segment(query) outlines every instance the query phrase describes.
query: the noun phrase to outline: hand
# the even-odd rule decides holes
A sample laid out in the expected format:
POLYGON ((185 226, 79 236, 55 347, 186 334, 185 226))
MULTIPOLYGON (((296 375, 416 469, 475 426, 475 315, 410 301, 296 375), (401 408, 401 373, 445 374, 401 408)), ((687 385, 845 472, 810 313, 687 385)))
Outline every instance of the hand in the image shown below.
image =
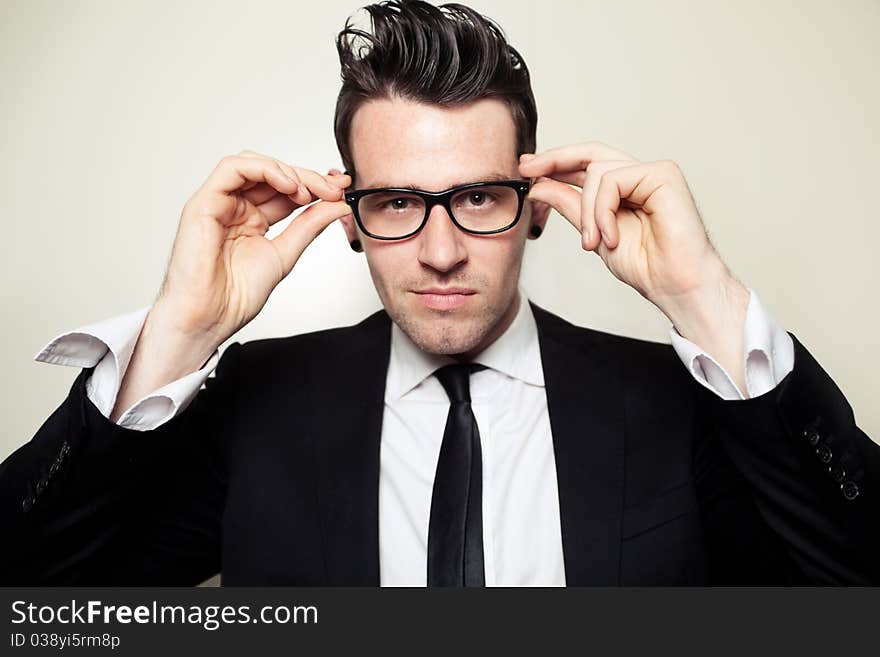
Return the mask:
POLYGON ((642 163, 629 154, 597 141, 593 141, 550 149, 538 155, 523 154, 518 170, 523 177, 537 178, 530 191, 529 198, 548 203, 579 231, 583 248, 597 253, 615 277, 634 288, 667 316, 681 335, 701 346, 728 371, 741 391, 745 391, 742 360, 744 323, 749 297, 748 289, 732 275, 711 243, 681 169, 671 160, 642 163))
POLYGON ((707 284, 707 274, 720 274, 723 268, 720 258, 709 240, 690 191, 678 165, 669 160, 643 163, 626 153, 599 142, 592 141, 548 150, 538 155, 527 154, 521 157, 520 175, 539 178, 530 190, 529 198, 549 203, 580 232, 584 249, 595 251, 614 275, 654 303, 685 296, 707 284))
POLYGON ((342 199, 343 189, 351 183, 349 175, 340 174, 323 176, 312 170, 292 166, 273 158, 250 151, 242 151, 238 155, 224 157, 202 185, 184 206, 165 278, 154 307, 161 307, 164 318, 172 318, 176 329, 185 335, 210 334, 217 346, 250 321, 261 310, 272 291, 290 272, 307 246, 334 220, 350 213, 350 208, 342 199), (301 212, 283 231, 271 240, 265 237, 269 227, 287 217, 294 211, 317 200, 315 204, 301 212))

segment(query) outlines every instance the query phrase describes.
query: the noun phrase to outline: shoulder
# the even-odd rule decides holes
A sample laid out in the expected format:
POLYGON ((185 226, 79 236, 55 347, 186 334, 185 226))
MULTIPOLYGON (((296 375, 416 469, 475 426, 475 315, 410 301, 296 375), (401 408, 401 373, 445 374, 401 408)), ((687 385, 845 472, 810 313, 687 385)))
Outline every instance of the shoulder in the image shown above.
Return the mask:
POLYGON ((240 369, 261 372, 286 370, 290 374, 292 370, 303 371, 308 370, 312 363, 321 363, 323 367, 333 367, 338 361, 340 365, 358 358, 359 354, 367 350, 379 348, 387 349, 390 341, 390 319, 383 308, 354 324, 334 327, 287 336, 257 339, 244 342, 237 341, 230 344, 224 353, 223 358, 229 357, 236 360, 240 369))
POLYGON ((577 325, 531 302, 539 333, 542 339, 548 339, 563 343, 577 349, 589 349, 612 356, 623 363, 657 364, 662 366, 675 365, 683 369, 681 361, 671 344, 667 342, 654 341, 617 334, 577 325))
POLYGON ((666 343, 622 335, 577 325, 531 302, 540 338, 543 342, 552 341, 577 352, 576 361, 584 367, 598 368, 619 380, 628 398, 638 400, 640 404, 649 403, 669 404, 673 399, 685 404, 691 403, 695 381, 670 343, 666 343))

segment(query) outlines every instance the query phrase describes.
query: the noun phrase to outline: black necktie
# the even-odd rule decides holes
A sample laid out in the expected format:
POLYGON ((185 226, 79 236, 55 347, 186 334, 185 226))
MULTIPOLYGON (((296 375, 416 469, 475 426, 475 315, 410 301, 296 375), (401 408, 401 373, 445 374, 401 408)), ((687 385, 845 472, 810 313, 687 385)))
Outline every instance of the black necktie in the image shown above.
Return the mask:
POLYGON ((487 367, 474 363, 458 363, 439 368, 434 373, 448 394, 450 405, 440 451, 433 487, 428 535, 427 586, 485 586, 482 532, 482 462, 479 430, 471 407, 469 379, 471 373, 487 367))

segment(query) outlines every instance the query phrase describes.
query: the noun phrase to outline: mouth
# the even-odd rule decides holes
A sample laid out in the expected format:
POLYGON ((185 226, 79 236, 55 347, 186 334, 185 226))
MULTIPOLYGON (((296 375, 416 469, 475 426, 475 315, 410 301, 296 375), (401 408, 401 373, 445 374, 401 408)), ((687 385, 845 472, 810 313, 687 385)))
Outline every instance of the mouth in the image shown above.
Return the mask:
POLYGON ((424 290, 417 290, 413 291, 421 303, 426 307, 439 310, 446 310, 458 308, 464 306, 470 298, 476 295, 476 291, 471 289, 456 287, 450 288, 428 288, 424 290))

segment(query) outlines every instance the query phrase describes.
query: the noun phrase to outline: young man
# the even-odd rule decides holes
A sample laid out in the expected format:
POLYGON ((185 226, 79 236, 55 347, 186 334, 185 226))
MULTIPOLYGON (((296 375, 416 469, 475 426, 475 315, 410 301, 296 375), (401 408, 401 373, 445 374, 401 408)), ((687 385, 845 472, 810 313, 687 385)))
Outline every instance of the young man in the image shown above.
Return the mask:
POLYGON ((795 337, 782 330, 724 264, 709 241, 681 170, 671 161, 643 163, 601 142, 585 142, 534 154, 537 116, 526 65, 492 22, 464 6, 394 1, 370 6, 371 33, 346 25, 337 42, 344 74, 334 128, 346 172, 319 173, 249 151, 223 159, 185 206, 163 287, 152 307, 55 339, 37 359, 83 366, 66 399, 33 437, 0 466, 3 512, 2 582, 61 584, 195 584, 222 569, 224 584, 482 586, 491 585, 875 583, 878 579, 875 486, 880 450, 857 426, 843 394, 795 337), (615 276, 660 308, 673 324, 672 347, 577 327, 528 301, 518 284, 526 239, 539 237, 552 207, 577 229, 581 249, 596 251, 615 276), (353 249, 363 251, 384 308, 355 325, 290 337, 232 344, 219 359, 218 347, 256 315, 311 241, 338 218, 353 249), (273 241, 265 238, 268 227, 309 204, 273 241))

